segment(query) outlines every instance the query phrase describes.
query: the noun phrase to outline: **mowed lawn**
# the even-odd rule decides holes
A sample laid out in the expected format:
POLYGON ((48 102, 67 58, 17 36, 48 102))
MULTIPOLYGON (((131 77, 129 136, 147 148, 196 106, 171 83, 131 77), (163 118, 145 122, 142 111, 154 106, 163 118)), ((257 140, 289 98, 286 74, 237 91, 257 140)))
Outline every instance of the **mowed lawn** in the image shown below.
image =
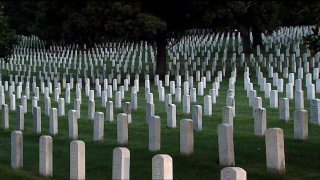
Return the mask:
MULTIPOLYGON (((189 156, 179 155, 179 121, 185 118, 192 119, 192 114, 182 114, 182 103, 176 103, 173 95, 172 100, 177 106, 177 129, 171 129, 166 126, 166 113, 164 109, 164 102, 159 102, 157 90, 153 83, 153 77, 150 75, 155 106, 155 114, 161 117, 161 150, 157 152, 148 152, 148 127, 146 123, 146 105, 143 75, 140 75, 140 90, 138 94, 138 110, 132 110, 132 122, 129 126, 129 143, 126 147, 130 150, 131 157, 130 162, 130 179, 151 179, 151 170, 152 157, 157 154, 169 154, 173 159, 173 169, 174 179, 220 179, 220 171, 223 167, 219 166, 217 126, 222 122, 222 108, 225 106, 231 67, 227 67, 226 77, 222 81, 217 102, 213 107, 213 116, 209 117, 203 116, 203 132, 194 132, 194 154, 189 156)), ((263 106, 267 111, 267 128, 278 127, 284 129, 285 143, 286 174, 282 176, 272 175, 266 173, 265 138, 254 135, 252 109, 249 105, 243 83, 243 67, 238 66, 235 96, 236 108, 236 115, 234 119, 234 145, 236 166, 246 169, 248 179, 320 179, 320 127, 309 123, 309 138, 305 141, 293 140, 293 124, 294 100, 290 100, 290 122, 286 123, 279 120, 279 110, 269 108, 269 99, 264 99, 264 93, 259 91, 255 70, 251 69, 251 80, 257 93, 263 100, 263 106)), ((25 129, 23 133, 24 165, 22 170, 12 170, 10 166, 10 133, 16 128, 16 112, 11 111, 9 116, 10 126, 9 130, 0 129, 0 179, 43 179, 39 175, 39 136, 48 135, 49 131, 48 123, 49 119, 44 113, 44 97, 42 93, 38 104, 42 110, 42 134, 38 135, 33 133, 33 122, 31 110, 32 104, 32 99, 28 100, 28 112, 25 116, 25 129)), ((105 122, 104 143, 93 143, 93 122, 87 119, 87 108, 88 97, 85 97, 84 86, 82 94, 81 117, 78 121, 79 139, 85 141, 86 151, 86 179, 112 179, 112 151, 117 146, 116 123, 117 114, 122 112, 122 109, 114 109, 114 123, 105 122)), ((58 118, 58 135, 53 138, 53 179, 69 179, 69 155, 70 140, 68 136, 68 123, 67 114, 69 110, 73 109, 73 101, 76 93, 72 89, 71 104, 66 104, 66 116, 58 118)), ((105 108, 101 106, 101 99, 95 96, 96 110, 105 113, 105 108)), ((203 106, 203 96, 197 96, 197 103, 193 103, 191 106, 198 104, 203 106)), ((304 87, 305 93, 305 107, 309 112, 309 102, 306 98, 306 87, 304 87)), ((126 92, 124 101, 130 101, 131 90, 126 92)), ((54 100, 53 95, 51 95, 52 106, 57 108, 57 104, 54 100)), ((205 92, 208 93, 213 83, 208 83, 205 92)), ((286 93, 279 93, 279 98, 284 97, 286 93)), ((9 97, 6 93, 6 103, 9 104, 9 97)), ((63 89, 60 97, 66 97, 63 89)), ((16 104, 20 105, 20 100, 17 99, 16 104)), ((320 94, 316 94, 316 98, 320 98, 320 94)), ((167 94, 170 88, 166 87, 167 94)), ((267 80, 272 83, 272 78, 267 80)), ((268 76, 265 71, 264 76, 268 76)))

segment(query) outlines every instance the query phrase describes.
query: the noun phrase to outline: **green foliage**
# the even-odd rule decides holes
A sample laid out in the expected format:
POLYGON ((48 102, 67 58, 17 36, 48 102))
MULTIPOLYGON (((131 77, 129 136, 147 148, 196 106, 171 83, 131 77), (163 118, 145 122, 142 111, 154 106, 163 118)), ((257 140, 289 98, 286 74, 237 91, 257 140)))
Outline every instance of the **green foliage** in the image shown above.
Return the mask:
POLYGON ((304 42, 308 47, 311 50, 312 54, 317 54, 315 53, 320 52, 320 27, 318 26, 314 26, 316 27, 312 28, 313 33, 311 35, 307 36, 304 38, 304 42))
POLYGON ((136 6, 128 4, 118 3, 113 3, 108 14, 113 15, 108 17, 111 17, 106 22, 104 26, 107 33, 119 37, 123 37, 129 39, 136 39, 147 40, 151 41, 154 40, 158 33, 162 32, 166 30, 166 23, 159 18, 150 14, 143 13, 138 5, 136 6))
POLYGON ((6 61, 10 55, 14 44, 18 43, 18 39, 16 35, 14 30, 10 28, 8 23, 7 18, 4 14, 3 9, 4 7, 2 3, 0 3, 0 25, 1 23, 0 30, 0 58, 4 58, 6 61))
POLYGON ((260 1, 256 2, 248 1, 218 1, 217 3, 209 2, 208 9, 204 15, 207 23, 210 27, 215 27, 220 29, 229 28, 238 30, 244 34, 248 34, 248 33, 251 28, 257 28, 260 32, 268 30, 272 30, 280 24, 278 18, 278 14, 279 4, 274 1, 260 1))
POLYGON ((148 13, 142 12, 139 3, 110 2, 94 1, 69 1, 61 2, 41 1, 29 6, 24 6, 25 10, 24 11, 25 14, 31 13, 30 17, 35 17, 28 29, 30 33, 50 42, 76 43, 83 45, 91 46, 102 38, 109 37, 132 39, 136 39, 152 41, 158 33, 166 29, 166 23, 159 18, 148 13))
MULTIPOLYGON (((262 45, 261 32, 267 33, 271 32, 281 25, 291 25, 314 24, 320 13, 315 11, 319 6, 319 2, 287 1, 286 2, 268 1, 224 1, 220 0, 216 1, 204 0, 173 0, 169 3, 162 0, 151 0, 113 1, 72 1, 44 1, 6 2, 6 12, 9 16, 9 24, 16 29, 19 34, 33 34, 46 41, 50 44, 55 42, 71 44, 76 43, 81 45, 82 48, 85 43, 89 47, 94 45, 94 43, 107 38, 117 38, 129 40, 143 40, 156 43, 158 51, 165 53, 164 49, 169 44, 174 44, 187 30, 195 28, 203 28, 227 31, 232 31, 236 30, 240 31, 244 38, 243 42, 245 52, 251 52, 245 49, 252 49, 249 38, 249 33, 251 30, 253 37, 253 48, 257 45, 262 45)), ((313 40, 317 38, 317 34, 305 40, 310 43, 310 48, 318 44, 313 40)))
POLYGON ((306 44, 313 54, 317 54, 315 53, 320 52, 320 3, 318 2, 316 2, 313 7, 312 12, 313 15, 314 13, 317 17, 316 18, 316 22, 317 22, 314 28, 312 28, 313 33, 310 35, 305 37, 304 39, 304 43, 306 44))
POLYGON ((299 25, 311 25, 316 24, 319 18, 319 9, 320 3, 317 1, 283 1, 285 2, 281 2, 281 5, 279 18, 281 19, 282 25, 288 26, 299 25))

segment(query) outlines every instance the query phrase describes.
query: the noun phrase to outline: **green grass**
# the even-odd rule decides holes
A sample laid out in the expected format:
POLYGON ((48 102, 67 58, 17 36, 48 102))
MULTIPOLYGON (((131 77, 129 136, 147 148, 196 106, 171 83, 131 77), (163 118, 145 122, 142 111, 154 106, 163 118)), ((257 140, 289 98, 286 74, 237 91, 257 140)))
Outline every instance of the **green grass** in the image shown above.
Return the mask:
MULTIPOLYGON (((145 110, 144 85, 140 82, 140 90, 138 94, 139 110, 132 110, 132 122, 129 126, 129 143, 126 147, 130 150, 131 155, 130 174, 131 179, 151 179, 151 160, 154 155, 162 153, 169 154, 173 159, 173 167, 174 179, 220 179, 220 170, 224 167, 219 166, 218 147, 217 127, 222 121, 222 109, 225 104, 226 94, 230 74, 228 70, 221 86, 217 100, 217 104, 213 106, 213 117, 203 117, 203 131, 194 135, 194 154, 189 156, 179 155, 179 120, 186 118, 192 118, 191 114, 186 115, 182 113, 182 103, 175 103, 177 107, 177 129, 166 128, 166 114, 164 110, 164 102, 159 102, 156 87, 151 88, 154 94, 155 114, 161 117, 161 150, 157 152, 148 152, 148 128, 145 122, 145 110)), ((249 107, 246 92, 243 87, 243 70, 238 67, 238 73, 236 87, 236 116, 234 120, 234 142, 236 166, 241 167, 247 171, 248 179, 320 179, 320 127, 309 124, 309 138, 305 141, 293 140, 293 123, 294 101, 290 100, 290 110, 291 120, 287 123, 279 121, 278 109, 269 109, 269 100, 264 98, 263 92, 258 91, 258 96, 263 97, 263 105, 267 110, 267 127, 279 127, 284 130, 285 140, 286 172, 284 176, 271 175, 266 172, 265 145, 264 137, 255 136, 253 132, 253 125, 252 108, 249 107)), ((105 135, 103 143, 93 143, 93 123, 87 119, 87 103, 88 99, 82 91, 81 119, 78 120, 79 134, 79 139, 84 141, 86 145, 86 179, 112 179, 112 150, 118 146, 116 140, 116 121, 112 123, 105 122, 105 135)), ((10 132, 15 130, 16 113, 10 110, 10 130, 0 130, 0 176, 4 179, 42 179, 39 175, 39 135, 34 134, 32 128, 31 100, 28 100, 28 112, 25 116, 25 129, 23 133, 24 149, 24 167, 20 170, 11 170, 10 165, 10 132)), ((70 139, 68 139, 68 125, 67 116, 59 118, 59 134, 53 138, 53 179, 69 179, 69 151, 70 139)), ((44 100, 40 97, 39 105, 42 109, 42 135, 48 135, 48 117, 44 115, 44 100)), ((101 99, 96 97, 96 111, 106 112, 101 105, 101 99)), ((259 91, 254 72, 251 76, 254 88, 259 91)), ((73 108, 73 100, 70 104, 66 104, 66 113, 73 108)), ((203 97, 197 96, 198 104, 203 105, 203 97)), ((122 109, 114 109, 115 120, 117 114, 122 112, 122 109)), ((130 101, 130 92, 126 92, 125 101, 130 101)), ((309 103, 305 98, 305 107, 309 111, 309 103)), ((211 89, 211 83, 208 83, 206 93, 211 89)), ((52 107, 58 107, 52 97, 52 107)), ((279 98, 285 96, 284 92, 279 94, 279 98)), ((73 90, 71 99, 76 98, 73 90)), ((5 102, 9 103, 8 95, 5 102)), ((19 99, 16 104, 21 104, 19 99)), ((169 91, 168 86, 165 93, 169 91)), ((61 97, 65 97, 63 92, 61 97)))

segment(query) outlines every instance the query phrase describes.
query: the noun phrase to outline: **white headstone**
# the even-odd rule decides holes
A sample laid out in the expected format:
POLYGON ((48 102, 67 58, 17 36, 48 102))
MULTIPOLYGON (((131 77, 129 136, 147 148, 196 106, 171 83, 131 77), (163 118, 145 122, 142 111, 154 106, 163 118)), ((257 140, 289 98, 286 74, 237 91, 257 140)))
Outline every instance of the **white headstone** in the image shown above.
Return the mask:
POLYGON ((320 100, 318 99, 313 99, 311 100, 310 101, 310 122, 317 125, 320 125, 320 100))
POLYGON ((255 109, 254 110, 254 134, 258 136, 263 136, 265 134, 266 128, 266 109, 264 108, 257 108, 255 109))
POLYGON ((210 95, 206 95, 204 98, 204 115, 207 116, 212 116, 212 100, 210 95))
POLYGON ((64 98, 59 98, 58 103, 58 116, 61 117, 65 116, 65 103, 64 98))
POLYGON ((167 118, 167 126, 170 128, 176 128, 176 105, 174 104, 170 104, 168 105, 167 118))
POLYGON ((93 137, 93 141, 98 142, 102 142, 104 138, 104 114, 101 112, 96 112, 94 118, 94 126, 93 137))
POLYGON ((298 109, 296 109, 294 115, 294 138, 297 139, 303 140, 307 139, 308 135, 308 112, 306 110, 298 109))
POLYGON ((113 107, 113 101, 107 101, 106 104, 106 121, 111 122, 113 122, 114 118, 113 107))
POLYGON ((54 136, 58 134, 58 113, 57 108, 52 108, 50 109, 49 122, 49 133, 54 136))
POLYGON ((53 175, 53 140, 51 136, 48 136, 44 135, 40 137, 39 142, 39 173, 41 176, 48 177, 52 177, 53 175))
POLYGON ((130 152, 127 148, 123 147, 118 147, 113 150, 112 176, 112 179, 129 179, 130 177, 130 152))
POLYGON ((18 169, 23 167, 23 135, 21 131, 12 131, 11 134, 11 168, 14 169, 18 169))
POLYGON ((8 106, 7 104, 3 104, 2 107, 2 128, 4 129, 8 129, 9 127, 9 111, 8 106))
POLYGON ((224 106, 226 107, 223 107, 222 116, 222 123, 231 124, 229 125, 233 126, 233 112, 232 107, 228 106, 224 106))
POLYGON ((270 107, 273 108, 278 108, 278 91, 274 90, 272 90, 270 94, 270 107))
POLYGON ((196 106, 193 106, 192 116, 193 126, 194 130, 197 131, 202 131, 202 106, 198 105, 194 105, 196 106))
POLYGON ((168 155, 164 154, 157 154, 159 155, 155 155, 152 159, 152 179, 155 180, 172 180, 173 178, 173 162, 172 158, 168 155))
POLYGON ((219 164, 222 166, 234 166, 235 164, 234 152, 233 135, 233 127, 232 125, 223 123, 223 124, 218 125, 218 134, 219 152, 219 164))
POLYGON ((117 141, 119 145, 126 145, 128 142, 128 122, 127 115, 125 113, 121 113, 117 115, 117 141))
POLYGON ((290 120, 289 102, 289 99, 287 98, 280 98, 279 103, 279 112, 280 120, 282 120, 286 122, 290 120))
POLYGON ((34 133, 40 134, 41 132, 41 108, 39 107, 34 107, 33 110, 33 132, 36 132, 34 133))
POLYGON ((183 113, 186 114, 190 114, 190 95, 183 95, 183 113))
POLYGON ((89 100, 88 103, 88 119, 90 120, 94 120, 95 112, 95 101, 93 100, 89 100))
POLYGON ((245 170, 239 167, 226 167, 222 169, 220 175, 221 173, 220 177, 220 180, 247 180, 247 174, 245 170))
POLYGON ((285 172, 285 162, 284 143, 284 137, 283 130, 279 128, 270 128, 266 130, 265 134, 266 154, 266 160, 267 168, 268 172, 273 173, 280 174, 284 174, 285 172))
POLYGON ((85 161, 85 144, 83 141, 77 140, 73 140, 70 144, 70 179, 85 179, 86 170, 85 161))
POLYGON ((149 150, 152 151, 156 151, 160 150, 161 140, 161 121, 159 116, 151 116, 149 124, 149 150))
POLYGON ((16 130, 23 131, 24 129, 24 111, 23 106, 17 106, 16 123, 16 130))
POLYGON ((69 134, 69 138, 73 139, 77 139, 78 137, 78 127, 77 112, 76 110, 70 110, 68 113, 68 118, 69 134))
POLYGON ((194 144, 193 127, 193 123, 191 119, 184 119, 180 121, 180 153, 184 155, 190 155, 193 153, 194 149, 194 144))

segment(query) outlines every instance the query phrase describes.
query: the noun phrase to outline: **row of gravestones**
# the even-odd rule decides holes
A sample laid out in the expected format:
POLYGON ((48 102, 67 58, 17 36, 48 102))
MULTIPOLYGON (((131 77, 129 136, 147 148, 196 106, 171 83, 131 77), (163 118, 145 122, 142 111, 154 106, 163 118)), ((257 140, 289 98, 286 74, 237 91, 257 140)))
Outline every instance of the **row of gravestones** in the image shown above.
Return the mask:
MULTIPOLYGON (((224 38, 220 38, 221 43, 223 39, 224 38)), ((298 28, 297 27, 298 31, 300 31, 302 30, 298 30, 300 29, 298 28)), ((297 32, 297 30, 294 30, 294 32, 297 32)), ((305 36, 305 33, 301 33, 299 34, 304 34, 305 36)), ((199 64, 198 61, 197 59, 197 64, 199 64)), ((43 67, 45 67, 45 63, 46 64, 45 62, 43 67)), ((49 66, 52 66, 50 64, 49 62, 49 66)), ((190 62, 189 64, 191 64, 191 59, 190 62)), ((196 44, 199 45, 199 43, 196 44)), ((45 69, 44 72, 46 71, 45 69)), ((222 37, 224 37, 223 35, 222 37)), ((228 36, 227 35, 227 37, 228 37, 228 36)), ((271 42, 271 44, 272 44, 272 43, 271 42)), ((198 48, 199 48, 199 47, 198 46, 198 48)), ((280 57, 280 59, 281 59, 281 58, 280 57)), ((48 62, 48 61, 47 60, 47 62, 48 62)), ((189 62, 189 61, 188 60, 188 62, 189 62)), ((19 64, 19 63, 18 62, 18 64, 19 64)), ((21 66, 21 65, 20 64, 20 66, 21 66)), ((25 67, 25 66, 24 65, 24 67, 25 67)), ((85 67, 85 69, 86 69, 86 68, 85 67)), ((56 70, 55 71, 56 73, 56 70)))
MULTIPOLYGON (((230 165, 234 164, 233 145, 233 139, 229 138, 233 136, 232 128, 233 130, 233 125, 229 120, 228 124, 224 124, 218 128, 219 136, 219 156, 221 160, 221 165, 230 165), (230 137, 226 140, 220 139, 226 137, 230 137)), ((180 150, 182 154, 193 154, 193 120, 182 120, 180 125, 181 133, 180 145, 180 150)), ((152 152, 160 149, 160 118, 156 116, 152 116, 150 120, 149 127, 149 148, 152 152)), ((128 125, 128 118, 126 114, 120 114, 118 117, 118 121, 117 125, 120 129, 120 131, 118 127, 118 144, 126 144, 128 137, 127 129, 128 125)), ((75 119, 78 117, 77 112, 79 109, 70 111, 69 116, 69 137, 75 139, 77 138, 77 124, 75 119)), ((100 119, 95 121, 95 134, 99 134, 93 137, 102 137, 104 136, 98 133, 102 133, 101 128, 103 123, 104 118, 97 115, 97 119, 100 119)), ((19 118, 16 119, 20 122, 16 123, 21 125, 21 123, 23 112, 23 106, 19 106, 19 118)), ((56 121, 56 113, 51 113, 50 114, 49 122, 56 121)), ((50 132, 54 136, 57 131, 56 126, 52 123, 54 127, 49 129, 51 129, 50 132)), ((223 119, 232 119, 232 111, 230 111, 228 117, 223 119)), ((20 126, 20 130, 24 130, 20 126)), ((50 109, 53 112, 54 108, 50 109)))
MULTIPOLYGON (((271 128, 266 131, 265 135, 267 166, 268 172, 280 174, 285 173, 285 159, 284 148, 283 131, 279 128, 271 128)), ((235 166, 233 143, 233 126, 226 124, 222 124, 218 126, 219 150, 219 161, 221 166, 235 166)), ((85 143, 80 140, 73 140, 70 144, 70 179, 85 179, 85 143)), ((53 176, 53 152, 52 148, 53 144, 53 137, 46 135, 40 137, 39 144, 39 172, 41 176, 53 176)), ((114 148, 113 153, 112 179, 130 179, 130 151, 124 147, 114 148)), ((159 154, 152 158, 152 179, 173 179, 173 166, 172 159, 169 155, 159 154)), ((13 131, 11 134, 11 168, 16 169, 23 168, 23 135, 22 131, 13 131)), ((193 150, 193 138, 190 134, 192 131, 192 121, 187 119, 181 121, 180 144, 181 153, 187 155, 193 150), (187 132, 189 134, 183 134, 187 132)), ((221 174, 221 179, 228 179, 241 180, 246 179, 246 172, 240 168, 231 167, 222 169, 221 174)), ((158 119, 156 116, 152 119, 158 119)))
MULTIPOLYGON (((295 101, 294 124, 294 139, 306 139, 308 136, 308 113, 305 109, 304 104, 304 94, 302 90, 301 80, 297 79, 295 82, 295 101)), ((262 98, 257 96, 257 91, 253 89, 252 83, 250 83, 250 78, 248 78, 248 71, 244 75, 245 79, 245 88, 247 91, 247 96, 249 99, 249 104, 253 109, 254 112, 255 132, 256 135, 263 135, 266 128, 266 110, 262 106, 262 98)), ((267 83, 265 87, 265 98, 269 98, 271 108, 279 108, 279 119, 286 122, 290 120, 289 102, 291 98, 278 98, 278 91, 274 90, 270 91, 271 87, 270 83, 267 83), (266 93, 267 89, 270 92, 266 93)), ((315 95, 313 90, 313 96, 309 97, 310 103, 310 122, 319 126, 320 122, 320 115, 319 117, 320 109, 320 99, 315 99, 315 95)), ((288 88, 287 91, 286 96, 291 95, 288 97, 293 97, 293 88, 292 85, 288 92, 288 88)))
MULTIPOLYGON (((259 66, 256 70, 256 74, 258 78, 258 84, 260 87, 260 91, 264 92, 265 98, 269 98, 271 108, 278 108, 278 104, 280 107, 280 111, 285 114, 289 114, 286 112, 289 111, 289 100, 295 99, 295 109, 304 109, 304 94, 302 81, 305 76, 306 87, 307 89, 307 98, 310 102, 311 122, 318 125, 320 124, 320 120, 317 114, 319 113, 318 105, 319 99, 316 99, 316 93, 319 93, 320 86, 319 73, 319 68, 314 68, 312 73, 308 73, 304 75, 303 73, 298 73, 297 79, 295 79, 295 73, 289 73, 288 82, 285 87, 286 87, 285 94, 285 98, 278 98, 278 92, 284 92, 283 87, 283 79, 278 79, 278 73, 269 74, 269 78, 273 77, 272 78, 272 83, 267 83, 267 78, 263 78, 263 72, 261 72, 259 66), (277 90, 271 90, 273 84, 277 90), (311 81, 316 81, 316 88, 312 82, 311 81)), ((247 67, 244 77, 244 86, 247 91, 247 95, 249 98, 249 103, 250 105, 256 96, 257 91, 253 89, 253 85, 250 81, 248 68, 247 67)), ((288 115, 284 115, 279 118, 288 121, 288 115)), ((299 72, 303 72, 303 68, 299 68, 299 72)))

